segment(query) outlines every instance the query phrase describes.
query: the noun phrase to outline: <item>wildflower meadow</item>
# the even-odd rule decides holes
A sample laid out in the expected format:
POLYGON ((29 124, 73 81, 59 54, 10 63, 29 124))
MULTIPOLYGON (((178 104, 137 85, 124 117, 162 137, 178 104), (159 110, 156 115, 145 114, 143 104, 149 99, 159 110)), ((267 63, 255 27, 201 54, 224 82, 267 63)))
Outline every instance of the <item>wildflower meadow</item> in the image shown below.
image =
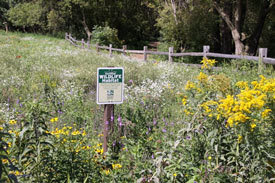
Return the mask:
POLYGON ((275 179, 275 77, 274 68, 268 65, 259 73, 257 63, 245 60, 218 60, 196 57, 203 64, 200 68, 188 66, 183 63, 172 63, 152 57, 146 62, 115 54, 110 58, 102 52, 98 55, 95 50, 89 51, 74 47, 64 40, 40 35, 16 33, 7 33, 0 31, 0 139, 0 182, 33 182, 38 183, 47 182, 82 183, 131 182, 144 183, 148 182, 161 183, 172 182, 193 183, 268 182, 273 183, 275 179), (103 105, 96 104, 97 67, 111 66, 124 67, 125 73, 124 90, 124 102, 115 106, 115 114, 111 119, 114 125, 109 137, 108 152, 103 153, 103 105))

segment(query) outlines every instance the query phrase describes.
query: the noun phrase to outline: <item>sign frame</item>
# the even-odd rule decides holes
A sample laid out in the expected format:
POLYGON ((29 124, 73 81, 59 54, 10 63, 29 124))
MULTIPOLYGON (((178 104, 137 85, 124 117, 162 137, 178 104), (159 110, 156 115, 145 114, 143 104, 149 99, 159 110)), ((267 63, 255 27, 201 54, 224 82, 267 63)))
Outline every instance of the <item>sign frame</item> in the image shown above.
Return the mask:
MULTIPOLYGON (((96 100, 97 104, 121 104, 123 103, 124 95, 124 68, 122 67, 101 67, 97 68, 97 85, 96 100), (121 70, 122 74, 122 81, 117 83, 121 83, 121 86, 119 86, 121 91, 120 97, 121 95, 121 100, 119 101, 100 101, 100 97, 102 94, 100 96, 100 92, 102 92, 102 89, 100 89, 101 87, 99 86, 103 84, 101 83, 100 85, 100 77, 99 79, 100 75, 100 71, 103 70, 109 70, 106 72, 111 72, 113 70, 121 70)), ((112 84, 112 83, 113 82, 109 83, 112 84)), ((103 83, 106 84, 108 83, 103 83)))

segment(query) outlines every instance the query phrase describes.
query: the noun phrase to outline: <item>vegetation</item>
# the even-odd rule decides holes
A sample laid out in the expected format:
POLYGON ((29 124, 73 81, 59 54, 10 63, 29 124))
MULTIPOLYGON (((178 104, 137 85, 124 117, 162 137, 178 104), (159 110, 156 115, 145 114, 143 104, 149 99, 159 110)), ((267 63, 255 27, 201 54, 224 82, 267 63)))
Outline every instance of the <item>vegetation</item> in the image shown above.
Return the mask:
POLYGON ((0 5, 0 27, 5 28, 6 25, 12 30, 18 30, 26 32, 49 34, 59 37, 63 37, 65 32, 76 35, 78 39, 84 38, 89 40, 93 37, 92 32, 95 27, 108 27, 113 30, 117 30, 117 37, 112 38, 115 46, 118 37, 121 43, 128 45, 128 48, 141 49, 151 41, 160 41, 162 44, 172 46, 178 51, 191 50, 191 51, 201 49, 203 45, 210 45, 213 52, 256 55, 258 47, 267 47, 269 50, 269 57, 275 57, 274 36, 275 4, 274 0, 195 0, 139 0, 135 1, 123 0, 112 1, 110 0, 61 0, 57 1, 53 0, 1 0, 0 5))
POLYGON ((206 59, 202 60, 202 68, 198 69, 177 63, 157 62, 136 62, 117 55, 111 58, 96 54, 96 50, 88 51, 70 46, 64 39, 28 34, 0 32, 0 77, 1 81, 0 88, 1 93, 0 100, 0 182, 190 182, 274 182, 275 168, 274 126, 275 122, 275 76, 273 68, 268 67, 259 75, 256 63, 243 60, 233 61, 229 64, 223 64, 217 71, 211 68, 220 61, 206 59), (96 68, 109 65, 122 66, 125 70, 125 99, 123 104, 116 105, 114 118, 115 129, 110 138, 108 153, 103 154, 102 143, 102 126, 103 106, 96 104, 96 68))

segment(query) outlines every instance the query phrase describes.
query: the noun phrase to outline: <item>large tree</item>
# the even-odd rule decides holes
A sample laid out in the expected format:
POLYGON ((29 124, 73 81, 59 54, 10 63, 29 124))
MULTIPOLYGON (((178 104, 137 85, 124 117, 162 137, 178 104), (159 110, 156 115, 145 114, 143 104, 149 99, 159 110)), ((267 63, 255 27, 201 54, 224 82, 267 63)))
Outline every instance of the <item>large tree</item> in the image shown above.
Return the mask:
POLYGON ((219 25, 219 16, 213 12, 213 8, 204 0, 164 0, 158 7, 160 16, 158 17, 156 26, 160 27, 161 40, 166 43, 170 46, 174 46, 176 51, 193 50, 199 51, 204 45, 210 45, 213 51, 220 51, 219 44, 220 40, 219 25))
POLYGON ((274 7, 274 0, 215 0, 210 1, 214 7, 222 18, 226 23, 231 32, 233 39, 235 47, 235 54, 244 54, 255 55, 258 47, 260 38, 264 27, 265 21, 269 13, 274 7))

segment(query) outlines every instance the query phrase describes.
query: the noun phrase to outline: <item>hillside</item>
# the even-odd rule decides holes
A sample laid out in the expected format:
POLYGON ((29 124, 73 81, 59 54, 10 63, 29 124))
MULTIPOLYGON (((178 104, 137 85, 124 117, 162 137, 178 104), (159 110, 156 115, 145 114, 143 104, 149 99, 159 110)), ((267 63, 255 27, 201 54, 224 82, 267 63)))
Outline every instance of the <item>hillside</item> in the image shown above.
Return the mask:
POLYGON ((259 76, 257 64, 244 60, 234 60, 229 64, 221 64, 220 70, 212 70, 213 60, 204 59, 203 69, 190 67, 180 63, 169 63, 165 61, 154 61, 146 62, 134 60, 120 55, 114 55, 111 59, 103 53, 97 54, 95 50, 88 51, 73 47, 63 39, 31 34, 11 33, 0 32, 0 92, 0 107, 1 167, 0 182, 168 182, 272 182, 275 170, 274 132, 275 118, 275 71, 268 66, 259 76), (110 135, 108 152, 103 154, 102 144, 103 118, 103 105, 96 105, 96 75, 97 67, 117 66, 125 68, 125 85, 124 104, 115 105, 115 114, 112 119, 114 130, 110 135))

